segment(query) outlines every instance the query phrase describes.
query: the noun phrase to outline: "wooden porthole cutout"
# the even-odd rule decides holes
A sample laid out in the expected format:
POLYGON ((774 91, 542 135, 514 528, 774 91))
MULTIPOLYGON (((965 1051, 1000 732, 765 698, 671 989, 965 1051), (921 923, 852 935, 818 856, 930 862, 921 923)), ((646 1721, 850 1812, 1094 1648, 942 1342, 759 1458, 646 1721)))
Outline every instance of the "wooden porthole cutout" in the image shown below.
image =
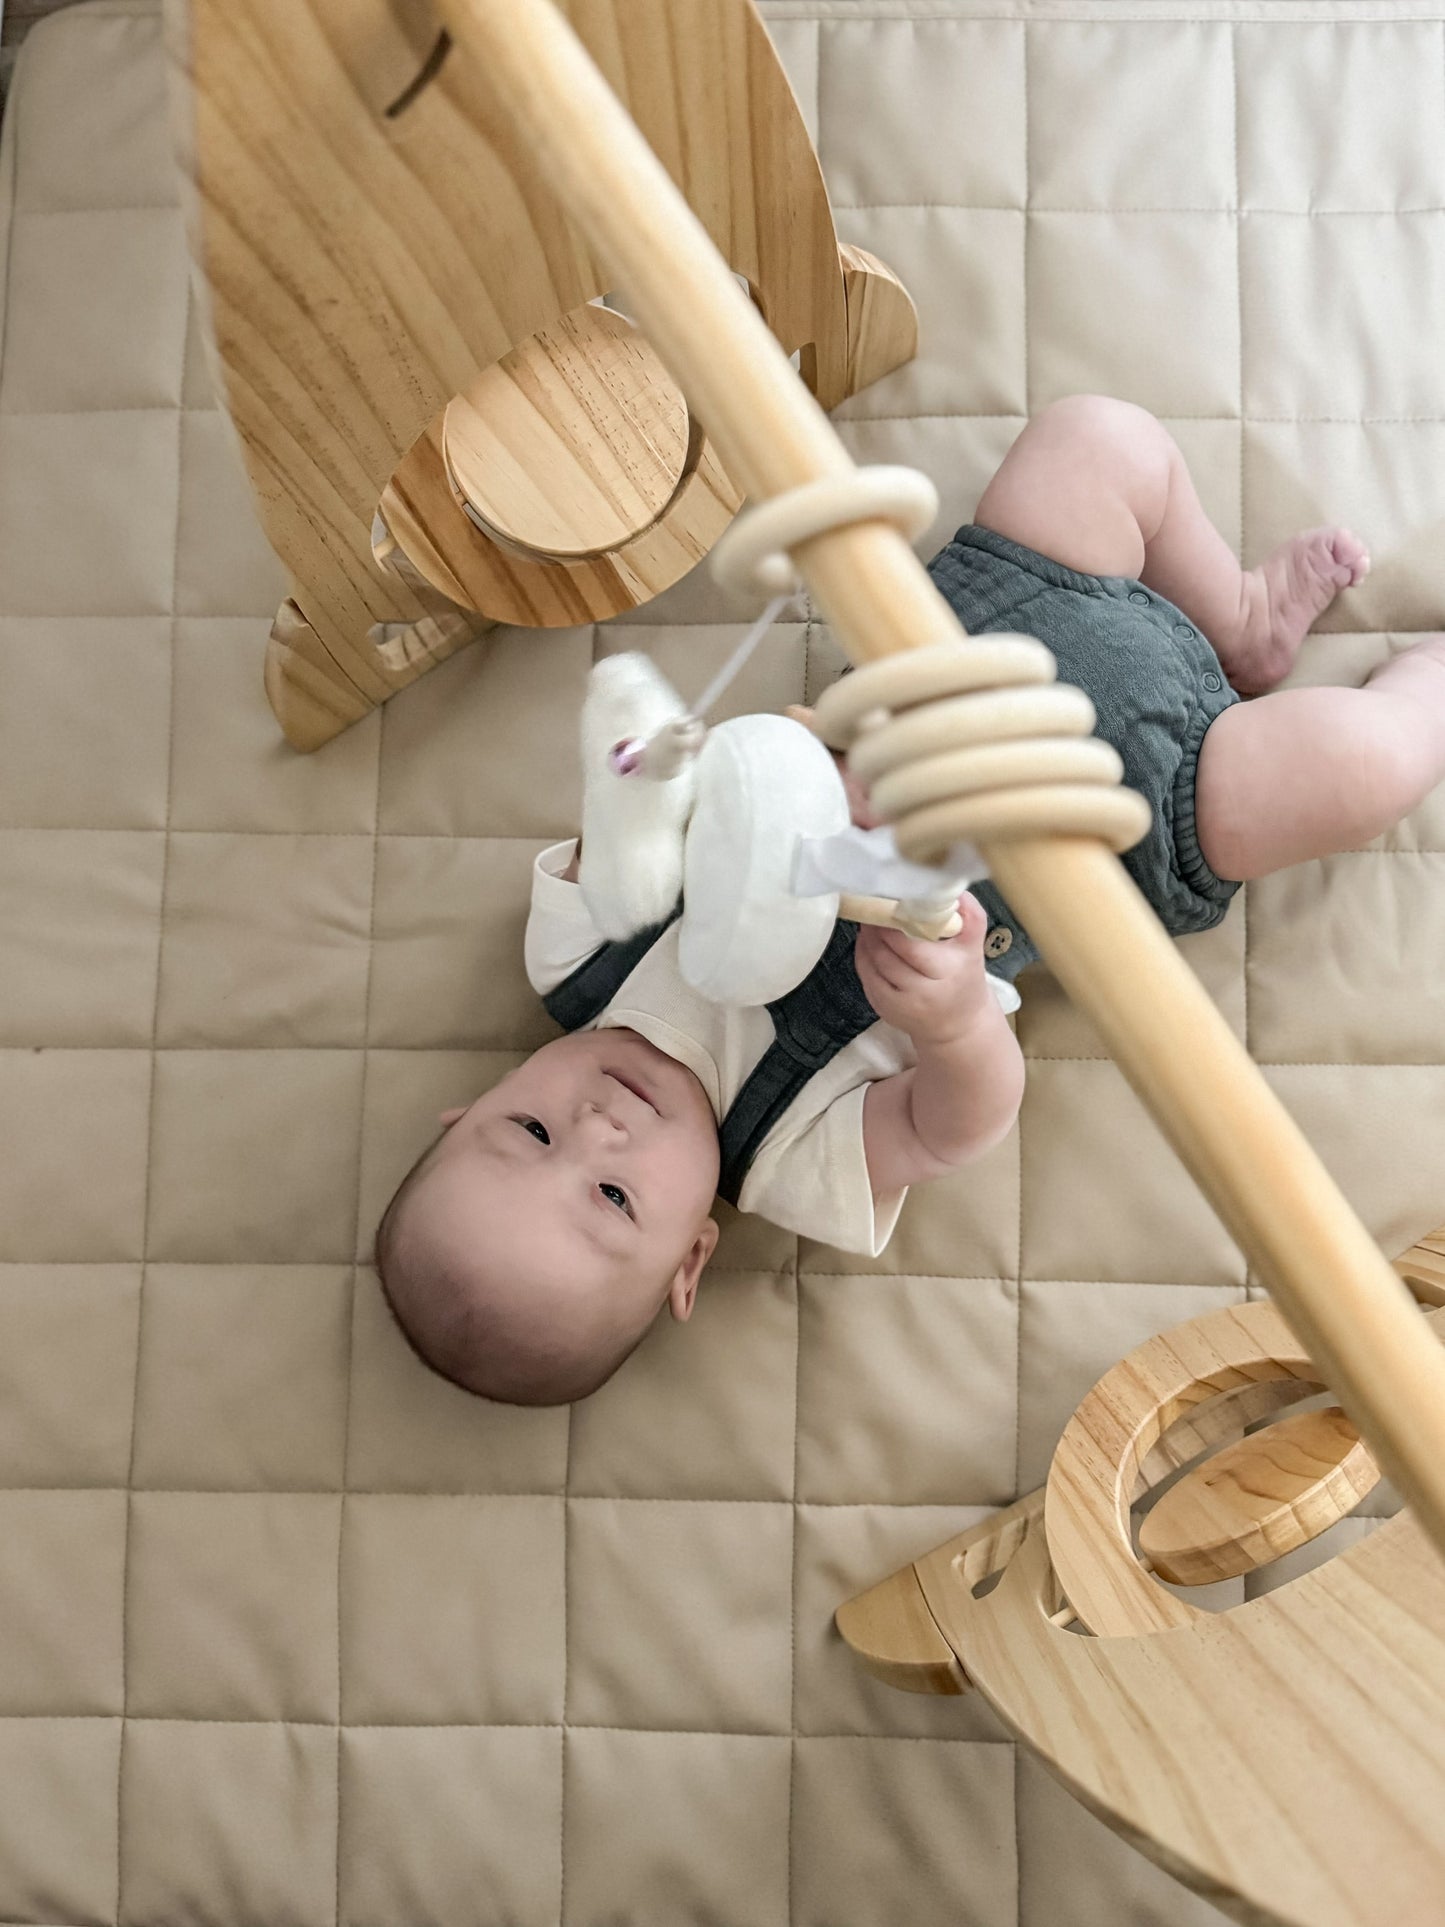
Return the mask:
POLYGON ((452 602, 495 621, 540 627, 574 626, 622 614, 655 597, 697 564, 729 526, 743 499, 651 346, 623 315, 589 302, 520 343, 441 410, 399 464, 380 501, 372 554, 389 567, 398 548, 414 571, 452 602))

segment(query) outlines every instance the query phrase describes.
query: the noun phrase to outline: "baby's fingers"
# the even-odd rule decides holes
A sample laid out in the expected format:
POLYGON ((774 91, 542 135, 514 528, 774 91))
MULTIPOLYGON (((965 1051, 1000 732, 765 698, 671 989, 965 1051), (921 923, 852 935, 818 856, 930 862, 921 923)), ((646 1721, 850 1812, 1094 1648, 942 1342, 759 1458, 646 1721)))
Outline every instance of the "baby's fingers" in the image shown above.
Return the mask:
POLYGON ((977 896, 970 891, 964 893, 958 900, 957 911, 961 921, 961 928, 950 941, 959 944, 971 945, 980 942, 986 933, 988 920, 986 911, 977 896))
POLYGON ((901 969, 929 978, 935 978, 944 974, 945 966, 940 956, 941 945, 938 941, 910 937, 890 927, 879 926, 879 935, 882 943, 901 969))
POLYGON ((866 963, 889 987, 902 991, 908 978, 908 968, 896 955, 886 941, 889 932, 881 926, 864 926, 859 933, 855 948, 855 956, 860 963, 866 963))

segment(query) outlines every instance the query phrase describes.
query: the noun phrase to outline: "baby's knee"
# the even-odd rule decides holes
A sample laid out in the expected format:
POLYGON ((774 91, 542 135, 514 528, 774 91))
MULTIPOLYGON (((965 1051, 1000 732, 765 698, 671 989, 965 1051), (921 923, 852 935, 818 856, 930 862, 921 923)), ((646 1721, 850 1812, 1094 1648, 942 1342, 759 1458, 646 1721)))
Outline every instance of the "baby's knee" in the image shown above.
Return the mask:
POLYGON ((1033 415, 1031 425, 1049 428, 1053 433, 1085 439, 1094 444, 1136 450, 1154 449, 1170 441, 1169 433, 1155 416, 1138 404, 1101 393, 1083 392, 1058 399, 1033 415))
POLYGON ((1053 460, 1076 460, 1094 490, 1113 491, 1133 516, 1146 543, 1153 538, 1165 513, 1175 461, 1183 460, 1170 433, 1159 420, 1138 404, 1102 394, 1080 393, 1052 402, 1030 423, 1053 460))

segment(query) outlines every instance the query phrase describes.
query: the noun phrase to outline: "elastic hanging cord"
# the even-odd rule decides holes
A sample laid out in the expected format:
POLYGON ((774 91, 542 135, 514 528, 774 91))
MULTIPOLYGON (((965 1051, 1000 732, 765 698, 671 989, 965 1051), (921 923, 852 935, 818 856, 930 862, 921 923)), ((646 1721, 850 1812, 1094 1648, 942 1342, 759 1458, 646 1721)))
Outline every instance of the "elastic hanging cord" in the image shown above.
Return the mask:
POLYGON ((689 711, 695 717, 702 718, 744 666, 746 662, 785 606, 792 600, 796 592, 791 590, 773 598, 737 646, 733 653, 689 711))

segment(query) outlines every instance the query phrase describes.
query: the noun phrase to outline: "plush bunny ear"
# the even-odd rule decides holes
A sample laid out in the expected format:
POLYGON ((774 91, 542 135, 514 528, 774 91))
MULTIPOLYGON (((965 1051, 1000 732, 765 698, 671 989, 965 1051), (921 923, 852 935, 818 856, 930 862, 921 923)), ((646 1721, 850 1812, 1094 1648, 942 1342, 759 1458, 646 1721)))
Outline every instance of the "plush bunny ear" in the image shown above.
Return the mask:
POLYGON ((696 790, 696 763, 689 757, 674 777, 660 782, 638 771, 622 777, 609 764, 609 753, 618 743, 642 738, 688 712, 682 699, 644 654, 631 652, 604 657, 592 669, 581 721, 583 771, 582 844, 578 880, 589 912, 603 936, 617 941, 670 915, 682 890, 684 837, 696 790))

